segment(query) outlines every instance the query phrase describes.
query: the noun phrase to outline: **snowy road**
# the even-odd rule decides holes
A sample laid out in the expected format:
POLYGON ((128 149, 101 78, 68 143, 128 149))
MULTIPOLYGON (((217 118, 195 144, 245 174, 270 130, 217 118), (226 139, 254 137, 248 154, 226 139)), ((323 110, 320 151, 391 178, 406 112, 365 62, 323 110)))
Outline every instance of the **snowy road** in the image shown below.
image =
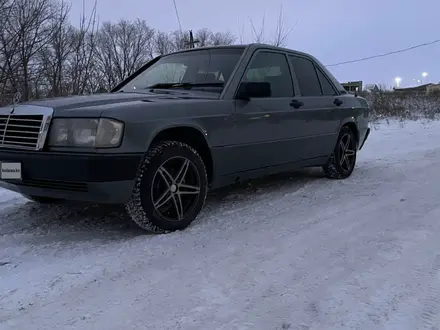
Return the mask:
POLYGON ((111 330, 150 329, 255 329, 259 330, 284 329, 394 329, 399 330, 438 329, 440 322, 440 123, 423 124, 411 122, 404 127, 383 125, 374 132, 359 156, 357 168, 352 177, 344 181, 328 181, 316 170, 262 180, 251 187, 238 187, 210 198, 202 216, 186 231, 160 236, 146 235, 130 225, 118 208, 72 206, 38 207, 12 193, 2 192, 0 197, 0 329, 88 329, 111 330))

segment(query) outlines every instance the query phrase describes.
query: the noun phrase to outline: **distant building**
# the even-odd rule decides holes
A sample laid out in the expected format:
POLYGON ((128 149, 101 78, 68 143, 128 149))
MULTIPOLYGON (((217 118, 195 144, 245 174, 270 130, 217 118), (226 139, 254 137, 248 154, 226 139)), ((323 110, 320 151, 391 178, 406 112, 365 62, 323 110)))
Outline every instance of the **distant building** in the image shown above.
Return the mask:
POLYGON ((351 82, 343 83, 341 84, 347 92, 352 93, 358 92, 362 91, 362 81, 355 81, 351 82))
POLYGON ((371 93, 378 92, 380 91, 380 89, 378 85, 376 84, 366 84, 364 88, 364 91, 371 93))
POLYGON ((438 93, 440 93, 440 83, 438 84, 432 84, 428 86, 427 85, 426 92, 427 94, 438 93))
POLYGON ((394 91, 400 93, 416 93, 429 94, 437 92, 440 92, 440 84, 427 83, 429 84, 425 84, 417 86, 405 88, 394 88, 394 91))

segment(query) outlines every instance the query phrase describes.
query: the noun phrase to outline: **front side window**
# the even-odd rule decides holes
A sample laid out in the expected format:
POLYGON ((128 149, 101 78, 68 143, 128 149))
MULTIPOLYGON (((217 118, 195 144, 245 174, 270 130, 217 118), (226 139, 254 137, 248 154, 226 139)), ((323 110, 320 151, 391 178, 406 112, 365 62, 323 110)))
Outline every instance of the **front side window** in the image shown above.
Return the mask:
POLYGON ((201 88, 205 91, 221 93, 225 84, 230 78, 245 48, 223 48, 204 50, 197 50, 167 55, 160 59, 122 87, 120 91, 129 92, 146 90, 154 86, 163 85, 159 88, 166 86, 168 88, 175 87, 179 84, 194 85, 194 88, 201 88))
POLYGON ((290 72, 287 60, 284 54, 268 52, 259 52, 253 58, 244 76, 243 81, 248 82, 266 82, 270 84, 272 97, 292 97, 294 94, 293 86, 290 72))

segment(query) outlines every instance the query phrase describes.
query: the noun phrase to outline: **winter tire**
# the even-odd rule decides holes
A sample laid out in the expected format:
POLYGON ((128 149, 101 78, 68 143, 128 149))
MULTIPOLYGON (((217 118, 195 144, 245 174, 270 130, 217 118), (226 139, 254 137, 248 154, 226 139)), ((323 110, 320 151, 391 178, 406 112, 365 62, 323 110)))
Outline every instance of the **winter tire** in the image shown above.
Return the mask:
POLYGON ((204 206, 208 188, 207 172, 203 161, 195 149, 186 144, 176 141, 163 141, 151 147, 146 155, 138 173, 131 200, 126 205, 126 210, 133 221, 143 229, 155 233, 164 233, 184 229, 190 225, 204 206))
POLYGON ((344 179, 349 177, 352 173, 354 169, 356 164, 357 148, 357 141, 354 132, 348 127, 344 126, 341 130, 334 150, 328 161, 328 163, 323 167, 326 177, 333 179, 344 179))

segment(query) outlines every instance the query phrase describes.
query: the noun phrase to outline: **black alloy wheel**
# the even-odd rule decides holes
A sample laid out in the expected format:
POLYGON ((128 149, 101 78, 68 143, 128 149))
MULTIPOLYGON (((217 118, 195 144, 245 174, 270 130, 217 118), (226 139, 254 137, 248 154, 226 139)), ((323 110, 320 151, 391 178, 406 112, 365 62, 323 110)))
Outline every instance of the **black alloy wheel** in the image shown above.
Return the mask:
POLYGON ((352 134, 347 132, 341 136, 339 143, 339 154, 338 152, 339 163, 342 169, 346 172, 350 172, 355 165, 356 155, 356 144, 353 138, 352 139, 352 134))
POLYGON ((184 229, 190 225, 200 212, 204 204, 208 189, 207 172, 203 160, 195 149, 184 143, 177 141, 164 141, 156 144, 150 148, 139 171, 131 200, 126 205, 127 211, 132 220, 143 229, 155 233, 163 233, 184 229))
POLYGON ((168 221, 180 221, 186 217, 194 208, 199 198, 201 187, 201 181, 199 172, 193 163, 185 157, 174 157, 167 160, 157 169, 152 182, 150 195, 153 206, 156 212, 164 219, 168 221))
POLYGON ((347 126, 341 128, 335 148, 326 165, 323 166, 326 177, 333 179, 345 179, 351 175, 356 165, 357 151, 357 147, 358 143, 356 137, 356 136, 351 128, 347 126))

